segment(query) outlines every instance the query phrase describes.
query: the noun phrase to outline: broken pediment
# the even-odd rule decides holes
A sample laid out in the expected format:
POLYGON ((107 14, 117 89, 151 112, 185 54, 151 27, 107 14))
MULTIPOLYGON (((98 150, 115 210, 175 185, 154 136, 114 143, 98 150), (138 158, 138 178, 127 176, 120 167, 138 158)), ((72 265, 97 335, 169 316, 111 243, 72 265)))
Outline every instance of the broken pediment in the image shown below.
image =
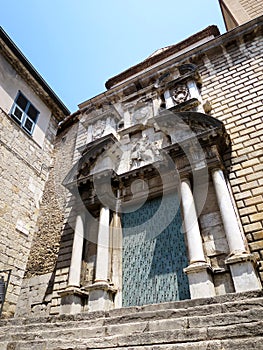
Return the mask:
POLYGON ((205 140, 210 138, 208 137, 214 137, 219 136, 223 139, 219 142, 226 145, 224 146, 227 147, 229 143, 229 139, 225 130, 223 123, 216 119, 208 115, 202 113, 196 112, 175 112, 164 110, 159 113, 159 115, 155 117, 155 120, 160 129, 171 137, 172 144, 183 142, 195 138, 205 140))
POLYGON ((64 186, 69 188, 71 185, 76 184, 82 179, 87 178, 97 173, 107 170, 114 170, 115 165, 119 156, 118 146, 118 141, 113 134, 110 134, 98 139, 79 149, 82 155, 81 157, 75 164, 65 178, 63 182, 64 186))
POLYGON ((125 174, 129 174, 136 170, 147 167, 155 167, 157 163, 165 163, 166 156, 171 151, 178 152, 178 157, 190 157, 189 161, 193 163, 197 162, 205 164, 204 159, 201 153, 203 145, 208 148, 216 145, 221 153, 225 151, 229 143, 229 139, 224 127, 223 123, 212 117, 202 113, 192 112, 186 112, 172 113, 169 111, 165 110, 154 118, 155 127, 145 125, 142 129, 139 124, 129 129, 127 133, 122 132, 118 135, 118 139, 112 134, 96 139, 80 149, 82 155, 80 159, 71 170, 65 179, 63 183, 67 188, 72 184, 77 184, 98 178, 104 174, 114 173, 117 177, 125 174), (183 155, 182 156, 182 152, 187 152, 183 155))

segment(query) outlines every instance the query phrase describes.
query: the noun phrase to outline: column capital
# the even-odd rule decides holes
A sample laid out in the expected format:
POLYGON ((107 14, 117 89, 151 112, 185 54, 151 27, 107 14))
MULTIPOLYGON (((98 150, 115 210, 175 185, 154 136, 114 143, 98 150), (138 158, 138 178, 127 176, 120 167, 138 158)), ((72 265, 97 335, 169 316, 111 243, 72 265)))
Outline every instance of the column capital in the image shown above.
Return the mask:
POLYGON ((89 292, 90 291, 97 290, 101 290, 113 293, 116 293, 117 291, 117 290, 112 283, 109 283, 105 281, 95 281, 93 284, 82 287, 81 290, 89 292))
POLYGON ((187 274, 193 273, 197 273, 206 270, 210 270, 208 271, 212 272, 212 268, 211 267, 208 263, 204 262, 197 262, 190 264, 188 267, 184 268, 184 272, 187 274))
POLYGON ((213 176, 214 173, 219 171, 223 173, 224 175, 224 170, 225 170, 223 165, 219 164, 216 165, 210 168, 210 172, 213 176))
POLYGON ((234 252, 226 258, 225 263, 229 265, 232 264, 245 262, 249 261, 256 265, 257 260, 258 260, 256 256, 245 251, 237 251, 235 252, 234 252))
POLYGON ((183 173, 185 174, 180 174, 180 181, 182 182, 186 182, 190 184, 191 184, 191 175, 188 173, 183 173))

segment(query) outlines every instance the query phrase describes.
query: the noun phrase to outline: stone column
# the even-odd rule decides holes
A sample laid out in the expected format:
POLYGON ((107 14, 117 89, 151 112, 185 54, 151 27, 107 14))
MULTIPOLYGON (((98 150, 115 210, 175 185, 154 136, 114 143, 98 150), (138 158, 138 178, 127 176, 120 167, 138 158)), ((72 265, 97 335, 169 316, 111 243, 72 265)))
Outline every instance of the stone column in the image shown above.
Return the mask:
POLYGON ((80 285, 80 279, 82 260, 82 255, 84 239, 84 216, 80 214, 78 214, 76 218, 74 237, 72 250, 71 261, 69 272, 68 286, 75 287, 79 287, 80 285))
POLYGON ((196 81, 192 80, 188 80, 190 81, 187 81, 187 85, 190 96, 191 99, 195 98, 196 99, 200 102, 199 103, 197 107, 197 111, 203 113, 204 111, 203 107, 203 103, 201 95, 197 86, 196 81))
POLYGON ((122 308, 122 233, 121 220, 120 216, 118 212, 114 212, 112 221, 111 226, 112 237, 111 241, 112 249, 112 281, 116 289, 116 295, 114 299, 114 304, 116 308, 122 308))
POLYGON ((109 208, 102 207, 100 211, 100 217, 98 233, 97 248, 96 269, 95 278, 95 282, 106 282, 107 284, 108 279, 108 275, 109 253, 109 241, 110 225, 109 227, 110 221, 110 212, 109 208))
POLYGON ((183 178, 181 181, 181 192, 183 212, 184 223, 187 239, 190 263, 188 267, 183 270, 188 275, 191 297, 191 298, 210 297, 215 295, 215 291, 211 275, 211 268, 207 263, 204 254, 202 243, 201 235, 197 218, 194 200, 189 179, 183 178))
POLYGON ((80 278, 82 262, 82 255, 84 239, 85 227, 85 217, 84 213, 78 213, 76 217, 74 236, 72 250, 71 261, 69 271, 69 275, 68 284, 67 288, 63 291, 59 292, 61 299, 61 313, 68 313, 72 314, 76 313, 81 312, 82 308, 82 299, 83 293, 80 289, 80 278))
POLYGON ((236 292, 240 292, 252 290, 261 289, 261 284, 256 273, 254 266, 255 263, 254 258, 246 249, 245 245, 232 202, 223 171, 219 168, 212 169, 212 177, 216 194, 219 207, 230 252, 229 256, 226 261, 226 264, 229 264, 236 292))
POLYGON ((89 300, 88 307, 89 311, 106 310, 110 310, 113 306, 113 300, 112 295, 115 291, 112 284, 109 283, 109 257, 110 222, 110 212, 109 208, 102 206, 100 212, 97 245, 97 252, 96 265, 95 280, 93 284, 84 288, 87 291, 89 291, 89 300))

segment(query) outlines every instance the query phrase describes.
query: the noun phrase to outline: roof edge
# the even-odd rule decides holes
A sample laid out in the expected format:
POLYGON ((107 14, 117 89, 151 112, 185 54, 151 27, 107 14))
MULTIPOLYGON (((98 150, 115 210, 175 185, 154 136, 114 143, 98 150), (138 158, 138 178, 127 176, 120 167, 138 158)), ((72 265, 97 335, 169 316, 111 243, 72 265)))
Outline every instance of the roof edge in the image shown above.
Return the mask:
POLYGON ((142 70, 147 68, 155 64, 169 56, 178 52, 183 49, 184 49, 198 41, 199 41, 209 36, 213 36, 216 37, 220 35, 220 31, 216 25, 211 25, 199 32, 191 36, 176 44, 172 45, 162 52, 153 56, 148 57, 143 61, 131 67, 106 81, 105 86, 108 90, 118 83, 138 73, 142 70))
POLYGON ((63 113, 66 116, 70 114, 69 110, 59 98, 49 85, 47 83, 28 60, 17 46, 12 40, 1 26, 0 27, 0 37, 10 50, 19 60, 32 76, 49 96, 51 97, 54 102, 63 113))

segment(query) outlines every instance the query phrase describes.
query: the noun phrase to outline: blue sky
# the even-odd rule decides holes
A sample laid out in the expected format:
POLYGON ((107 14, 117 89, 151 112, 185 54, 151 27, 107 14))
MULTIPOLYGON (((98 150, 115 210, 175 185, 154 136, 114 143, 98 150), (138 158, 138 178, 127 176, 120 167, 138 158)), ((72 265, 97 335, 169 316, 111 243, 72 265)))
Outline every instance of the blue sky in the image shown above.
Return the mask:
POLYGON ((104 91, 106 80, 144 59, 157 49, 176 43, 201 30, 212 24, 217 25, 221 33, 226 32, 219 6, 218 0, 161 0, 99 0, 95 1, 85 0, 0 0, 0 24, 24 54, 61 99, 72 112, 76 111, 78 104, 104 91))

